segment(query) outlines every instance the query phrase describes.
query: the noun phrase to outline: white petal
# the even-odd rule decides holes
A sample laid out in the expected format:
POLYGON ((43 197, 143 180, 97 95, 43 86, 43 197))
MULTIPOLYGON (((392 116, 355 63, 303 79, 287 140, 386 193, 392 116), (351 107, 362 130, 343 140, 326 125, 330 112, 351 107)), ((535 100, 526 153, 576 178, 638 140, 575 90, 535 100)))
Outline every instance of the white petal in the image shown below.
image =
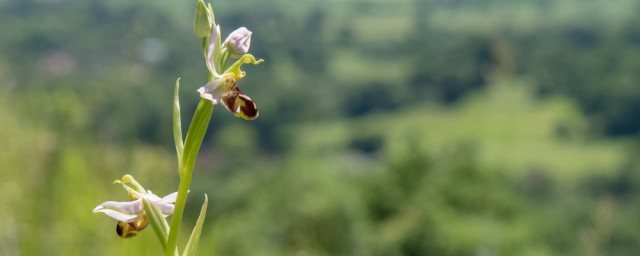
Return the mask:
POLYGON ((149 191, 150 192, 144 195, 145 199, 153 204, 161 211, 164 216, 165 217, 171 215, 173 212, 175 207, 174 204, 176 200, 177 194, 177 192, 172 193, 162 198, 159 197, 149 191))
POLYGON ((143 196, 150 202, 154 203, 158 202, 162 200, 161 198, 154 194, 150 191, 148 193, 143 196))
POLYGON ((201 87, 197 90, 201 97, 205 99, 210 100, 213 104, 217 104, 222 94, 221 86, 224 84, 224 79, 217 79, 208 83, 201 87))
POLYGON ((135 200, 137 201, 123 202, 107 201, 96 207, 93 211, 95 213, 101 212, 104 213, 110 217, 120 221, 127 222, 132 222, 142 213, 143 207, 141 200, 135 200))
POLYGON ((165 217, 172 214, 174 210, 175 207, 174 204, 165 203, 161 202, 157 202, 159 203, 155 203, 155 204, 165 217))
POLYGON ((162 202, 167 203, 175 203, 177 196, 177 194, 179 193, 175 192, 173 193, 172 193, 162 198, 162 202))

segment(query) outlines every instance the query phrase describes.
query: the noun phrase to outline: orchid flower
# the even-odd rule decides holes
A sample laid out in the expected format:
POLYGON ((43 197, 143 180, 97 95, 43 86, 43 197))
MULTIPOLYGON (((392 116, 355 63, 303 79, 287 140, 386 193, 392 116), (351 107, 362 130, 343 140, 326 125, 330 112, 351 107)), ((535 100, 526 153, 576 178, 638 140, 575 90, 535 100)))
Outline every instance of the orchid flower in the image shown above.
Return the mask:
POLYGON ((243 64, 250 63, 255 65, 264 61, 262 59, 256 60, 254 56, 247 53, 250 46, 250 42, 251 32, 243 27, 238 29, 229 35, 222 45, 220 42, 220 27, 212 21, 211 31, 209 35, 206 39, 205 51, 206 65, 209 71, 211 78, 209 82, 197 90, 202 98, 210 101, 214 104, 222 103, 226 108, 237 116, 247 120, 252 120, 258 117, 259 113, 256 104, 238 88, 237 82, 245 76, 245 72, 240 69, 243 64), (239 59, 222 73, 218 72, 223 69, 228 56, 239 59))
POLYGON ((252 32, 245 27, 241 27, 232 32, 223 43, 223 47, 227 47, 231 50, 230 53, 231 57, 238 58, 243 55, 248 53, 250 46, 252 32))
POLYGON ((123 185, 129 196, 132 201, 121 202, 111 201, 107 201, 94 208, 93 212, 97 213, 101 212, 118 221, 117 230, 118 235, 124 238, 134 237, 140 231, 147 227, 149 220, 147 215, 144 209, 143 200, 155 206, 165 218, 173 213, 174 209, 174 204, 176 200, 177 192, 172 193, 162 198, 158 197, 149 190, 145 190, 131 175, 126 175, 120 180, 116 180, 114 183, 123 185), (128 182, 131 186, 127 185, 128 182))

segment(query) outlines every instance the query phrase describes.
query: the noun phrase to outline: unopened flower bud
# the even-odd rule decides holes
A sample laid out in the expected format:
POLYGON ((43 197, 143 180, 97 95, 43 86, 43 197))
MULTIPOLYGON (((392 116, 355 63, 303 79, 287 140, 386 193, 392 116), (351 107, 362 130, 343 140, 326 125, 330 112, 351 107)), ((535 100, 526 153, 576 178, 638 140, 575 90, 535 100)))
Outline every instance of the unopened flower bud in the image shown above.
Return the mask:
POLYGON ((197 36, 201 38, 208 37, 211 31, 213 21, 213 17, 210 17, 210 12, 207 8, 203 0, 198 0, 197 3, 195 16, 194 21, 194 29, 197 36))
POLYGON ((232 32, 229 36, 225 41, 223 45, 229 47, 231 57, 238 58, 243 55, 248 53, 250 46, 252 32, 245 27, 241 27, 232 32))

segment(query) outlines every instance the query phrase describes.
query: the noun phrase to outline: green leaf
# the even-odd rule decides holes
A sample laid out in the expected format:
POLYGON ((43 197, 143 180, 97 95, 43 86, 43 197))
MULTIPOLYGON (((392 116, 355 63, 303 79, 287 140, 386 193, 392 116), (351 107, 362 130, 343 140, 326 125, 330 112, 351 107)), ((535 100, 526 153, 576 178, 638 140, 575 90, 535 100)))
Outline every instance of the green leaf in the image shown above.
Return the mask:
POLYGON ((184 144, 183 155, 183 159, 179 167, 180 181, 173 216, 171 222, 170 231, 165 249, 165 256, 172 255, 177 243, 177 239, 185 206, 195 161, 211 118, 214 107, 211 101, 205 99, 201 99, 197 107, 187 133, 184 144))
POLYGON ((181 179, 184 175, 188 175, 190 177, 199 149, 201 145, 211 118, 214 106, 211 101, 205 99, 201 99, 197 107, 186 135, 183 152, 183 159, 181 167, 181 179))
POLYGON ((205 199, 200 212, 199 218, 198 218, 188 242, 184 251, 183 252, 183 256, 189 256, 194 255, 199 241, 201 232, 205 217, 206 217, 206 213, 208 202, 208 198, 206 194, 205 195, 205 199))
POLYGON ((182 136, 181 121, 180 112, 179 95, 179 91, 180 83, 179 85, 180 77, 176 81, 174 93, 173 112, 173 126, 174 138, 179 166, 182 161, 183 150, 184 146, 182 136))
POLYGON ((156 235, 162 245, 162 248, 165 248, 166 246, 167 237, 169 232, 169 228, 168 224, 160 211, 156 206, 144 199, 142 199, 143 204, 145 209, 145 212, 156 235))

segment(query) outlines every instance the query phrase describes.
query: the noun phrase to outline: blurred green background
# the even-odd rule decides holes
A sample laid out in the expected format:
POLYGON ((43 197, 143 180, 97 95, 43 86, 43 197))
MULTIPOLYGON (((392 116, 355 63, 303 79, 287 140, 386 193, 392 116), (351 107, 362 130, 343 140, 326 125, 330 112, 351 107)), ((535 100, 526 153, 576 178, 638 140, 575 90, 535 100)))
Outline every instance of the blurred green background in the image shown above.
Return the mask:
MULTIPOLYGON (((199 250, 201 255, 633 255, 640 250, 640 53, 640 2, 632 0, 375 0, 217 0, 212 3, 224 35, 243 25, 253 31, 251 51, 266 63, 246 68, 248 75, 239 85, 260 107, 261 116, 254 122, 239 120, 220 107, 216 109, 196 167, 180 243, 184 245, 206 192, 211 200, 199 250)), ((195 90, 207 80, 199 39, 193 34, 192 21, 196 1, 106 0, 0 0, 0 236, 0 255, 157 255, 162 253, 151 230, 125 241, 115 235, 115 221, 90 211, 104 200, 127 200, 123 189, 110 183, 128 172, 160 196, 175 191, 178 183, 171 127, 171 100, 175 78, 182 77, 181 100, 185 128, 199 99, 195 90)))

